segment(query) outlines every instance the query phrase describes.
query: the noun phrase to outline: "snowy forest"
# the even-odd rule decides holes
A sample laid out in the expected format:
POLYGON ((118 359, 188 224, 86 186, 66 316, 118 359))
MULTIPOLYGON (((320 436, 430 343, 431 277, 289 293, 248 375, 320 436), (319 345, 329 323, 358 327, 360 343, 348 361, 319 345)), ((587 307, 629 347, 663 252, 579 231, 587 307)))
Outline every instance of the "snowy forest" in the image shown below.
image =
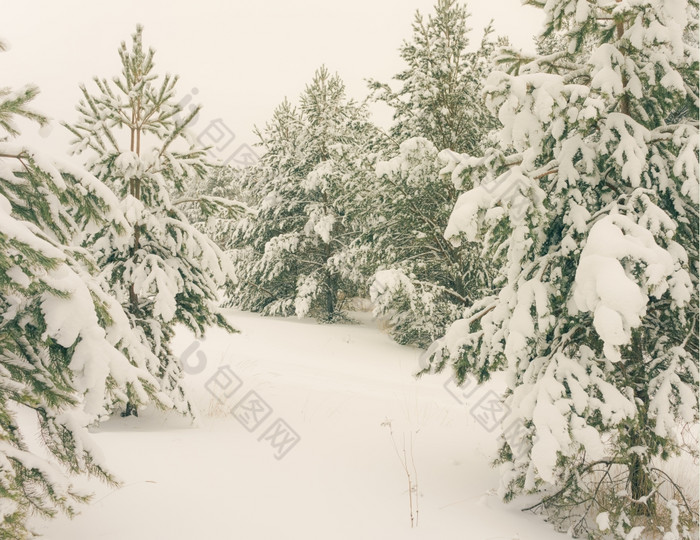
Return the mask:
MULTIPOLYGON (((698 0, 523 0, 542 11, 545 23, 528 54, 490 26, 479 32, 470 29, 471 3, 436 0, 431 12, 417 11, 403 43, 375 55, 398 55, 404 68, 390 80, 367 79, 364 100, 353 99, 332 65, 319 65, 300 95, 287 97, 256 128, 255 160, 244 167, 214 159, 192 127, 205 104, 185 104, 178 76, 161 69, 147 25, 136 24, 105 66, 119 65, 80 85, 74 116, 58 120, 72 142, 62 158, 24 140, 22 126, 49 122, 34 103, 41 89, 31 84, 0 89, 0 539, 161 539, 276 538, 698 540, 699 437, 698 260, 700 213, 698 0), (380 127, 371 113, 377 103, 392 110, 391 127, 380 127)), ((0 59, 15 52, 2 40, 0 59)))

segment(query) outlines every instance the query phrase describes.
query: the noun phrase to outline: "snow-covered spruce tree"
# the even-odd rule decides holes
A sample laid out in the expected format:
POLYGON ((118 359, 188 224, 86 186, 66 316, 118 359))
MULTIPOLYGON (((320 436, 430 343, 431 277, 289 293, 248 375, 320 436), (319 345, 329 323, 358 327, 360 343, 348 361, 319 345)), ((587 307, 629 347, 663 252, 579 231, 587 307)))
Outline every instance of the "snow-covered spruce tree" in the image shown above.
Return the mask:
POLYGON ((495 370, 507 371, 509 386, 505 402, 512 412, 504 426, 501 451, 502 493, 507 500, 520 493, 539 493, 544 497, 537 508, 546 510, 558 524, 578 535, 632 538, 662 536, 666 539, 691 537, 697 526, 697 509, 663 471, 663 461, 678 451, 678 426, 698 420, 698 4, 691 0, 618 1, 560 0, 536 3, 546 11, 547 33, 567 27, 568 49, 524 63, 514 73, 493 72, 486 88, 488 105, 501 121, 500 142, 479 158, 464 156, 454 164, 453 180, 467 192, 460 196, 445 233, 451 240, 483 241, 483 254, 499 272, 495 294, 480 299, 449 329, 433 362, 437 370, 452 362, 460 379, 470 372, 483 381, 495 370))
POLYGON ((84 234, 103 227, 107 219, 118 233, 112 241, 128 242, 129 227, 113 194, 90 174, 67 163, 57 163, 17 141, 17 116, 43 123, 45 119, 27 106, 38 92, 33 86, 18 90, 0 89, 0 314, 0 518, 0 539, 30 538, 27 520, 31 515, 53 516, 60 511, 73 515, 73 504, 89 497, 73 487, 67 474, 90 474, 114 483, 86 427, 109 413, 115 404, 155 402, 168 405, 167 398, 157 393, 158 382, 144 369, 151 352, 131 337, 127 317, 117 302, 105 292, 107 287, 96 275, 98 270, 90 254, 79 247, 84 234))
POLYGON ((258 133, 264 153, 259 162, 246 172, 245 186, 258 197, 257 215, 243 218, 234 235, 233 259, 239 284, 231 293, 232 302, 240 307, 269 314, 311 316, 330 321, 341 315, 343 302, 354 290, 354 283, 343 278, 337 257, 352 241, 355 235, 350 218, 355 202, 352 169, 362 157, 365 144, 371 139, 374 129, 368 121, 366 108, 346 98, 343 81, 321 66, 301 97, 298 109, 285 100, 275 111, 264 132, 258 133))
MULTIPOLYGON (((154 73, 154 49, 143 50, 142 29, 139 25, 132 37, 133 43, 130 49, 122 42, 119 52, 122 65, 122 75, 111 80, 95 78, 96 92, 92 93, 82 86, 83 98, 78 106, 79 121, 65 126, 75 135, 73 150, 85 156, 89 170, 121 197, 123 210, 134 232, 129 246, 109 242, 108 228, 90 236, 86 244, 94 252, 113 293, 127 312, 136 335, 149 346, 160 361, 151 370, 180 413, 188 411, 189 407, 181 386, 181 368, 170 347, 174 324, 183 323, 198 335, 212 325, 230 328, 217 308, 218 290, 232 274, 229 261, 216 244, 190 224, 174 200, 192 177, 204 177, 209 168, 203 149, 197 147, 188 135, 187 127, 199 110, 198 106, 185 116, 175 97, 177 77, 166 75, 161 78, 154 73)), ((130 402, 124 414, 137 412, 130 402)))
POLYGON ((484 81, 491 69, 491 62, 496 43, 491 39, 492 27, 486 28, 480 47, 475 51, 469 51, 469 30, 467 23, 469 16, 466 6, 454 0, 438 0, 434 12, 426 20, 420 12, 416 12, 413 24, 413 37, 400 48, 400 55, 407 65, 405 70, 393 77, 400 85, 396 91, 390 85, 371 80, 370 84, 375 100, 384 102, 394 110, 394 124, 391 130, 392 137, 398 142, 414 137, 425 137, 440 150, 449 149, 459 152, 473 153, 482 147, 484 136, 489 130, 496 127, 496 119, 483 105, 483 100, 478 98, 484 81))

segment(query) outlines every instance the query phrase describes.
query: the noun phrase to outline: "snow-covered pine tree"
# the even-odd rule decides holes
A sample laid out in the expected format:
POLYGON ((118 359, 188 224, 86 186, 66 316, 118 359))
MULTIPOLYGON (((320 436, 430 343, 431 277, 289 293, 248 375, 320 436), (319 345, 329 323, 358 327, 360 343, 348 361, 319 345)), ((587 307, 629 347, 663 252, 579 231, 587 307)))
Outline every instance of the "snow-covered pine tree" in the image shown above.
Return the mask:
POLYGON ((352 172, 374 133, 365 108, 346 98, 344 82, 321 66, 301 97, 298 109, 285 100, 275 111, 264 132, 258 133, 264 153, 260 161, 246 173, 246 189, 258 197, 257 215, 242 219, 235 234, 233 257, 239 284, 231 293, 232 302, 243 308, 266 313, 303 316, 308 314, 328 321, 340 316, 343 302, 354 290, 354 284, 344 278, 338 263, 339 254, 351 243, 355 236, 350 218, 355 201, 352 172))
POLYGON ((73 487, 67 474, 90 474, 114 482, 87 430, 87 426, 107 415, 116 404, 156 402, 168 406, 167 398, 158 394, 158 383, 144 368, 153 355, 131 336, 126 315, 99 278, 93 257, 79 246, 85 233, 98 230, 110 221, 116 234, 112 241, 128 243, 130 228, 119 208, 118 199, 92 175, 67 163, 58 163, 17 141, 17 117, 44 123, 45 119, 27 106, 39 91, 30 85, 18 91, 0 88, 0 314, 0 499, 0 539, 29 538, 27 520, 30 515, 54 516, 60 510, 72 515, 74 503, 88 498, 73 487))
POLYGON ((439 172, 443 165, 437 157, 439 149, 473 153, 479 150, 496 124, 496 119, 484 105, 481 90, 490 69, 495 50, 491 28, 487 28, 479 48, 473 52, 469 50, 468 12, 465 6, 453 0, 439 0, 427 20, 418 12, 415 17, 412 40, 401 47, 401 56, 407 65, 406 69, 394 77, 401 85, 397 91, 375 81, 369 82, 375 97, 394 108, 394 124, 390 132, 398 147, 378 165, 376 177, 368 186, 376 216, 365 230, 363 249, 355 251, 362 266, 372 269, 370 292, 375 314, 388 319, 391 334, 400 343, 424 346, 443 334, 447 327, 489 284, 489 273, 469 245, 453 246, 442 236, 458 193, 449 176, 441 176, 439 172))
MULTIPOLYGON (((145 50, 142 41, 142 27, 138 26, 133 36, 131 49, 123 42, 119 50, 122 67, 122 75, 111 80, 95 78, 96 92, 91 94, 85 86, 81 87, 83 98, 78 106, 79 120, 66 127, 74 134, 73 153, 84 154, 89 170, 121 197, 123 210, 134 232, 130 246, 116 245, 109 241, 108 228, 89 237, 86 244, 96 253, 98 262, 116 297, 127 312, 136 335, 150 347, 160 361, 151 370, 180 413, 188 411, 189 405, 181 387, 182 370, 170 347, 174 324, 182 323, 199 335, 210 325, 231 329, 217 308, 218 290, 232 274, 230 262, 216 244, 190 224, 174 200, 193 177, 204 177, 209 168, 204 149, 198 147, 188 134, 187 127, 199 111, 198 106, 185 115, 175 97, 176 76, 166 75, 161 78, 154 71, 154 49, 145 50)), ((130 402, 124 414, 134 413, 135 409, 130 402)))
MULTIPOLYGON (((263 149, 264 153, 260 160, 250 168, 242 179, 243 191, 249 195, 257 211, 256 216, 245 216, 233 232, 231 255, 239 282, 228 291, 227 302, 243 309, 270 314, 294 314, 293 302, 298 272, 292 263, 279 262, 280 256, 291 259, 282 248, 277 250, 278 260, 274 266, 266 262, 267 244, 279 236, 289 234, 303 227, 304 220, 298 200, 303 195, 299 183, 309 169, 302 169, 300 134, 301 126, 296 110, 287 99, 275 109, 264 131, 257 130, 258 143, 263 149), (301 170, 296 171, 296 162, 301 170)), ((269 251, 276 245, 271 242, 269 251)))
POLYGON ((371 209, 371 216, 363 221, 362 233, 348 265, 367 269, 374 314, 388 321, 390 334, 398 343, 426 346, 443 334, 450 323, 460 316, 465 308, 483 293, 482 289, 488 286, 490 273, 478 258, 473 256, 477 252, 472 245, 454 246, 442 236, 451 211, 457 199, 457 193, 449 175, 439 175, 443 165, 438 158, 438 149, 425 138, 417 137, 403 141, 396 156, 386 160, 387 150, 375 168, 375 174, 369 175, 361 204, 371 209))
POLYGON ((698 87, 697 1, 660 1, 562 0, 530 3, 545 9, 548 32, 567 28, 567 49, 523 64, 515 73, 493 72, 486 88, 488 105, 503 123, 499 143, 479 158, 465 156, 455 164, 454 181, 468 191, 460 196, 445 233, 448 238, 483 241, 483 254, 499 272, 496 292, 476 302, 448 331, 434 360, 437 370, 450 361, 461 379, 469 372, 484 381, 496 369, 508 372, 507 405, 512 412, 504 428, 501 451, 502 493, 507 500, 520 493, 542 493, 540 507, 576 535, 636 538, 659 530, 666 539, 689 537, 697 526, 697 511, 662 469, 664 460, 678 451, 678 426, 698 421, 698 87))
POLYGON ((435 12, 426 18, 417 10, 413 24, 413 37, 400 47, 400 55, 408 67, 393 77, 400 85, 397 91, 388 84, 372 80, 370 84, 375 100, 384 102, 394 110, 394 124, 391 130, 392 137, 399 142, 414 137, 425 137, 440 150, 447 149, 471 154, 482 148, 485 133, 496 126, 496 119, 483 105, 483 100, 478 99, 484 80, 490 71, 496 44, 492 39, 492 26, 486 28, 479 49, 469 52, 469 30, 467 23, 469 16, 466 6, 455 0, 437 0, 435 12))

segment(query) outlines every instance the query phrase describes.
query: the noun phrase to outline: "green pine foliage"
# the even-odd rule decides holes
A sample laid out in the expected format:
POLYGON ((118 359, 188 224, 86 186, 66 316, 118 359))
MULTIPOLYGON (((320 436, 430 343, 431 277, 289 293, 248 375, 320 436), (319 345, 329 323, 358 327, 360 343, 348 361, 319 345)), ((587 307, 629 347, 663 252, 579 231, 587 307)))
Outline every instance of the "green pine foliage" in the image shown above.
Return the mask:
MULTIPOLYGON (((200 336, 208 326, 215 325, 230 329, 218 309, 219 289, 227 280, 233 278, 229 260, 212 240, 191 225, 176 202, 193 179, 204 179, 210 169, 203 149, 195 145, 186 128, 199 111, 198 106, 185 115, 175 99, 177 77, 169 75, 159 77, 154 71, 154 49, 144 50, 141 27, 136 28, 130 49, 124 42, 119 49, 122 75, 111 80, 94 78, 96 90, 92 93, 82 86, 83 98, 78 106, 79 120, 67 127, 74 135, 73 152, 84 156, 89 170, 120 197, 123 210, 134 233, 128 245, 112 243, 109 226, 88 237, 85 245, 94 253, 114 295, 129 315, 131 327, 140 340, 150 348, 159 360, 148 368, 179 412, 191 410, 181 385, 182 375, 181 367, 170 347, 175 324, 182 323, 200 336)), ((133 404, 128 405, 126 415, 135 412, 133 404)))
POLYGON ((453 246, 443 235, 450 213, 456 202, 458 193, 449 175, 439 174, 451 152, 477 153, 496 124, 496 117, 483 105, 482 87, 497 49, 489 25, 479 46, 475 51, 470 51, 467 7, 453 0, 438 0, 434 13, 426 18, 417 12, 413 26, 413 37, 399 50, 407 68, 393 78, 401 84, 398 90, 374 81, 369 82, 376 98, 394 108, 394 123, 390 131, 394 146, 383 153, 376 169, 376 175, 365 185, 376 214, 363 230, 353 264, 369 269, 370 297, 373 303, 375 315, 385 319, 392 335, 399 343, 426 346, 442 335, 455 319, 490 287, 490 271, 483 263, 474 245, 453 246))
POLYGON ((690 538, 697 527, 698 511, 664 470, 664 461, 681 451, 680 428, 698 420, 698 144, 698 5, 695 1, 622 3, 595 1, 562 0, 530 3, 544 8, 548 27, 542 38, 561 32, 564 48, 533 59, 517 59, 510 70, 492 73, 486 86, 487 103, 503 124, 497 141, 480 157, 460 157, 447 167, 464 190, 451 215, 445 235, 456 244, 466 241, 482 243, 484 256, 497 271, 494 292, 476 301, 440 341, 433 368, 440 370, 450 362, 461 380, 469 373, 484 381, 495 371, 507 371, 509 386, 504 402, 512 413, 500 439, 501 493, 507 500, 524 493, 538 493, 542 501, 532 509, 546 512, 553 523, 577 536, 627 538, 658 534, 669 539, 690 538))
POLYGON ((153 49, 145 49, 141 26, 119 49, 122 72, 112 79, 95 78, 93 87, 82 86, 78 121, 66 125, 88 170, 48 158, 21 143, 17 119, 46 122, 30 105, 39 90, 0 88, 0 416, 0 540, 32 537, 27 525, 30 515, 74 514, 74 505, 89 498, 72 486, 70 476, 84 473, 115 483, 86 429, 122 408, 126 416, 149 404, 191 413, 171 344, 179 323, 201 336, 209 326, 230 328, 218 308, 222 290, 229 305, 270 315, 312 316, 324 321, 343 320, 351 297, 367 295, 397 343, 431 347, 429 372, 452 368, 459 382, 471 375, 483 383, 496 371, 506 371, 505 416, 497 455, 503 499, 535 495, 533 509, 576 538, 689 540, 697 529, 699 513, 679 482, 664 469, 668 459, 688 450, 679 436, 683 426, 698 423, 698 326, 700 163, 697 0, 527 0, 545 11, 546 28, 535 41, 536 55, 522 54, 487 28, 478 49, 470 49, 467 7, 456 0, 437 0, 433 14, 415 14, 411 37, 399 50, 406 67, 388 84, 370 80, 372 98, 394 109, 394 123, 387 134, 371 124, 366 105, 347 98, 344 81, 321 66, 295 105, 285 99, 259 135, 262 159, 244 171, 212 164, 187 131, 201 109, 183 110, 176 100, 177 76, 156 74, 153 49))
POLYGON ((30 515, 53 516, 60 512, 74 514, 74 504, 89 499, 72 485, 69 475, 90 474, 112 483, 116 481, 102 462, 101 454, 87 432, 87 426, 109 415, 115 406, 153 401, 162 405, 168 399, 158 393, 157 382, 143 366, 150 352, 122 329, 127 316, 108 293, 91 254, 80 247, 84 233, 103 228, 108 218, 114 226, 115 242, 128 240, 129 228, 114 196, 92 175, 67 163, 56 163, 14 139, 20 134, 14 121, 20 117, 44 123, 44 118, 28 106, 39 91, 33 86, 16 91, 6 88, 0 89, 0 313, 0 418, 0 538, 30 538, 27 522, 30 515))
POLYGON ((342 316, 344 300, 355 293, 356 284, 345 276, 340 260, 356 236, 352 217, 356 202, 357 170, 362 168, 362 150, 370 144, 375 131, 368 121, 366 108, 346 98, 343 81, 321 66, 302 95, 298 108, 285 100, 275 111, 264 131, 258 133, 264 153, 260 161, 246 172, 244 184, 248 193, 258 201, 256 215, 243 218, 234 233, 232 254, 239 282, 230 294, 231 302, 239 307, 268 314, 311 316, 324 320, 332 320, 342 316))
POLYGON ((480 95, 483 81, 490 71, 497 43, 492 40, 492 26, 487 27, 479 47, 474 51, 469 50, 468 10, 466 6, 456 0, 437 0, 435 12, 426 18, 418 11, 414 17, 412 39, 404 43, 399 51, 407 67, 393 78, 400 84, 396 91, 391 85, 372 80, 370 84, 375 100, 386 103, 394 110, 394 123, 390 134, 397 143, 413 137, 425 137, 440 150, 448 149, 458 152, 473 154, 481 149, 485 134, 496 125, 496 120, 484 106, 480 95))
POLYGON ((247 205, 252 204, 254 200, 250 194, 243 190, 244 176, 251 171, 240 169, 225 165, 213 165, 204 178, 195 178, 191 180, 182 196, 175 200, 174 204, 180 207, 188 219, 196 228, 216 242, 219 247, 225 251, 232 249, 234 233, 240 219, 246 214, 254 214, 253 209, 247 205))
POLYGON ((388 159, 390 152, 385 150, 375 167, 374 174, 366 176, 364 204, 371 209, 371 219, 364 220, 360 235, 347 265, 366 269, 370 295, 375 315, 385 320, 390 333, 398 343, 426 346, 444 334, 445 330, 490 284, 490 271, 473 253, 477 253, 472 245, 454 246, 442 235, 458 193, 449 176, 439 174, 450 152, 440 156, 435 146, 426 139, 417 137, 402 142, 398 154, 388 159))

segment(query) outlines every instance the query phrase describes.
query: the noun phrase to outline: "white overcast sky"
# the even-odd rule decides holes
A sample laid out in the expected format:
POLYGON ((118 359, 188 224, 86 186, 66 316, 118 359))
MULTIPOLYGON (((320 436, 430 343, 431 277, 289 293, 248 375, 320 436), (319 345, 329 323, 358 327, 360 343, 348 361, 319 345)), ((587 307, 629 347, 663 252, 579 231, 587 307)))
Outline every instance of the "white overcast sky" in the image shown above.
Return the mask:
MULTIPOLYGON (((111 77, 119 72, 118 45, 129 38, 137 23, 144 24, 144 42, 156 49, 156 70, 180 75, 179 94, 183 98, 196 88, 195 100, 204 105, 202 118, 193 129, 202 130, 211 120, 219 117, 236 135, 235 144, 256 142, 252 132, 254 124, 262 127, 285 96, 295 101, 321 63, 344 78, 350 96, 361 99, 367 95, 365 79, 374 78, 386 82, 403 67, 398 51, 403 40, 410 37, 412 19, 417 8, 424 14, 432 13, 434 0, 231 0, 121 0, 117 2, 97 0, 20 0, 4 2, 0 38, 10 45, 10 51, 0 54, 1 86, 17 87, 27 83, 37 84, 42 91, 34 107, 57 121, 75 119, 74 107, 80 97, 78 83, 89 83, 93 76, 111 77)), ((520 5, 520 0, 473 0, 469 3, 472 44, 478 43, 483 28, 493 17, 497 34, 507 35, 516 46, 532 50, 532 36, 538 32, 544 19, 538 9, 520 5)), ((40 141, 53 152, 64 152, 69 137, 55 121, 52 131, 23 126, 25 141, 40 141)), ((376 122, 386 127, 391 115, 375 106, 376 122)))

